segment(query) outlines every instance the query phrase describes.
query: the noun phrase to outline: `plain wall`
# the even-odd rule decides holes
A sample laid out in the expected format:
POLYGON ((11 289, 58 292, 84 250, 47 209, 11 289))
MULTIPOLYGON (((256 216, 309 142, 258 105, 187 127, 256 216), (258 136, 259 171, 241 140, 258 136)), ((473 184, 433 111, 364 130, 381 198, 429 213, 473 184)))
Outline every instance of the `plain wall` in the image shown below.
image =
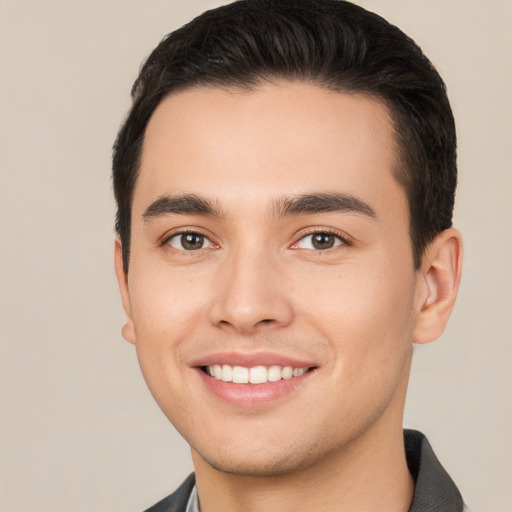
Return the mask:
MULTIPOLYGON (((165 34, 219 2, 203 0, 40 0, 0 0, 0 414, 0 512, 140 511, 173 490, 192 468, 187 447, 159 410, 143 383, 133 347, 120 338, 123 317, 112 265, 114 204, 111 192, 110 165, 111 147, 118 127, 129 106, 129 91, 141 61, 165 34)), ((459 300, 446 333, 437 342, 416 349, 404 424, 423 430, 474 511, 512 512, 512 341, 511 330, 512 280, 511 120, 512 6, 511 0, 359 0, 360 4, 381 14, 412 36, 437 66, 447 84, 458 126, 460 181, 455 220, 465 238, 465 269, 459 300)))

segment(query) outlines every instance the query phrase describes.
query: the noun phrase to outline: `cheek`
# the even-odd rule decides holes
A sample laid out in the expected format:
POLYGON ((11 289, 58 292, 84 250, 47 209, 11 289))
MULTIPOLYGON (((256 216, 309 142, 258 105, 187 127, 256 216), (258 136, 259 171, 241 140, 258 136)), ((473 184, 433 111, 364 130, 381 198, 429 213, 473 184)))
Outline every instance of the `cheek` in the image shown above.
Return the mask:
POLYGON ((183 372, 186 371, 185 358, 186 343, 204 323, 205 296, 201 280, 191 280, 187 277, 161 272, 138 274, 134 273, 130 291, 133 321, 136 339, 135 346, 140 367, 147 384, 153 395, 164 411, 174 410, 179 402, 175 395, 182 395, 183 372), (171 389, 180 390, 175 393, 167 393, 171 389))
POLYGON ((408 367, 412 349, 413 315, 411 295, 414 288, 412 279, 381 272, 377 275, 369 272, 363 277, 351 278, 356 273, 338 277, 338 283, 332 284, 327 293, 315 289, 315 297, 325 298, 310 301, 308 321, 316 324, 318 330, 331 346, 330 375, 332 389, 343 390, 341 400, 346 404, 345 413, 355 425, 368 415, 381 413, 402 383, 407 381, 408 367), (310 308, 315 303, 315 310, 310 308))
POLYGON ((144 275, 134 275, 133 284, 130 291, 133 319, 137 337, 143 342, 157 342, 161 337, 165 337, 165 343, 170 344, 185 337, 192 324, 197 323, 198 316, 204 308, 207 298, 205 293, 204 280, 200 277, 189 276, 179 272, 172 272, 166 271, 151 273, 144 275))
POLYGON ((374 268, 359 269, 349 268, 329 279, 312 279, 315 286, 302 296, 300 309, 306 313, 309 322, 314 323, 335 348, 336 357, 342 360, 359 360, 363 365, 366 359, 387 360, 403 352, 407 345, 411 343, 414 321, 414 296, 415 284, 413 271, 401 273, 396 271, 396 266, 383 267, 378 273, 374 268))
POLYGON ((181 280, 159 273, 155 275, 138 275, 134 275, 133 284, 130 291, 132 314, 136 337, 135 348, 142 373, 150 391, 165 414, 170 418, 175 415, 179 416, 185 405, 179 397, 186 395, 184 373, 188 369, 184 363, 184 343, 198 327, 200 305, 197 300, 200 296, 194 286, 187 285, 187 279, 181 280))

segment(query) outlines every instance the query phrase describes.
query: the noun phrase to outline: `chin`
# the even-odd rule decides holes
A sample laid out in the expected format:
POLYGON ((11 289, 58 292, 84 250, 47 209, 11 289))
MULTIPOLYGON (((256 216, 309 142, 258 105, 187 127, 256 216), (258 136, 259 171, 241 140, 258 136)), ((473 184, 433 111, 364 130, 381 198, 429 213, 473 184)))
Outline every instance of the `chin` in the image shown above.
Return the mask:
POLYGON ((213 454, 205 454, 197 450, 197 453, 210 467, 220 472, 233 475, 252 477, 275 477, 288 475, 314 465, 316 461, 322 458, 322 454, 317 453, 318 446, 303 446, 299 448, 285 447, 281 446, 279 450, 268 450, 246 448, 238 453, 217 452, 213 454))
POLYGON ((216 459, 212 460, 204 459, 211 467, 217 471, 228 474, 250 477, 276 477, 291 474, 297 472, 297 465, 288 459, 260 461, 260 460, 248 462, 247 460, 243 461, 225 460, 216 459))

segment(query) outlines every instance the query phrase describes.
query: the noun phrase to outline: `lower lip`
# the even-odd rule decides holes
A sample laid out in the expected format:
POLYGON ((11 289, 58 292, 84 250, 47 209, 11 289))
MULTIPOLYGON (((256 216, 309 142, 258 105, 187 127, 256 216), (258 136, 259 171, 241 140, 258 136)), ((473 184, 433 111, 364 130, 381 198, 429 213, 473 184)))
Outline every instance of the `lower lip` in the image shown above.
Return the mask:
POLYGON ((237 384, 216 379, 208 375, 201 368, 195 368, 198 374, 209 391, 226 402, 242 407, 253 407, 267 404, 287 395, 293 392, 312 376, 315 372, 310 370, 301 376, 284 379, 274 382, 269 382, 261 384, 237 384))

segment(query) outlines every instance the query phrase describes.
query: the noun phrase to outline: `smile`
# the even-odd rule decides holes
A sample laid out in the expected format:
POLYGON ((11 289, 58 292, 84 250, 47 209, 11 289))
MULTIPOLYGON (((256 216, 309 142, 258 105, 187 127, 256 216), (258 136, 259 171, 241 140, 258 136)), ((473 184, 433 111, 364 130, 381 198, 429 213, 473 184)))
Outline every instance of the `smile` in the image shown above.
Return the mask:
POLYGON ((286 380, 304 375, 309 369, 308 367, 298 367, 274 365, 270 366, 254 366, 250 367, 236 366, 225 364, 212 364, 204 367, 205 373, 217 380, 239 384, 263 384, 269 382, 276 382, 282 380, 286 380))

